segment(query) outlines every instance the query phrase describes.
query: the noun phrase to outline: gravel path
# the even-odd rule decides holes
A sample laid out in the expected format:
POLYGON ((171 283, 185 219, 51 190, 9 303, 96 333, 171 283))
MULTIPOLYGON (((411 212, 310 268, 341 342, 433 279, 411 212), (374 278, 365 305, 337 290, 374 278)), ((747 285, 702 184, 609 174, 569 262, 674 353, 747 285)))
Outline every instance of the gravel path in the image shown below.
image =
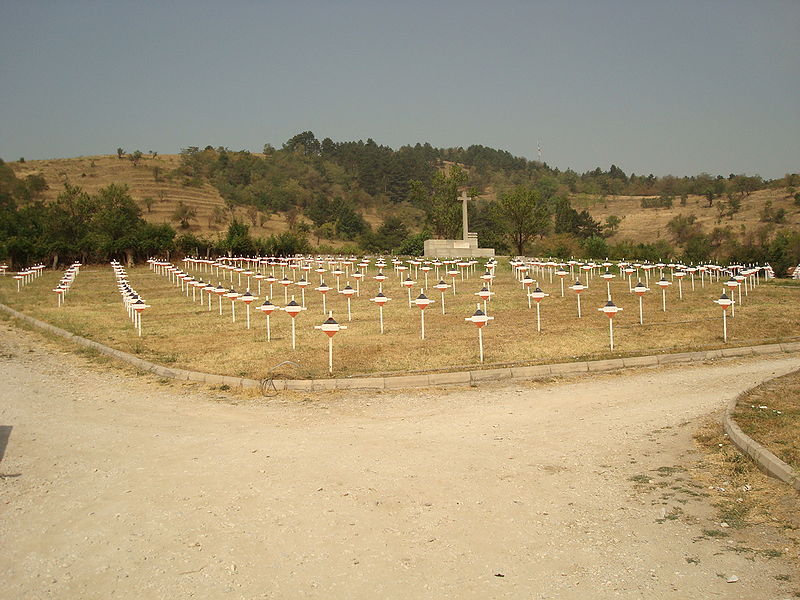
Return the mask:
POLYGON ((739 531, 726 538, 709 537, 714 511, 681 469, 695 458, 691 434, 698 419, 721 409, 735 394, 769 377, 800 368, 800 357, 793 355, 646 370, 568 380, 408 393, 284 395, 272 400, 226 398, 214 392, 103 369, 27 333, 0 322, 0 425, 9 436, 0 467, 0 569, 4 598, 476 598, 789 598, 793 584, 775 578, 797 571, 797 556, 773 558, 731 551, 739 531), (644 475, 662 481, 673 492, 670 499, 640 488, 630 479, 644 475))

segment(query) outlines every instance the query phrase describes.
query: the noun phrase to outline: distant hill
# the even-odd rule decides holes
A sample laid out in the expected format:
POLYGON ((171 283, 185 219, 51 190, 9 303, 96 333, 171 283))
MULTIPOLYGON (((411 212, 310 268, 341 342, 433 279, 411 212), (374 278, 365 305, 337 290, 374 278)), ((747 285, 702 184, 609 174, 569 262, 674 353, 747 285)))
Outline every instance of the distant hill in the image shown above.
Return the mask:
MULTIPOLYGON (((115 155, 90 156, 7 163, 20 178, 33 174, 41 174, 49 186, 42 195, 45 200, 54 199, 64 188, 64 182, 79 186, 91 194, 112 183, 127 185, 133 198, 142 209, 143 217, 152 223, 168 223, 180 231, 173 216, 180 202, 197 212, 188 229, 194 234, 212 237, 225 231, 232 215, 249 225, 254 236, 264 236, 285 231, 289 228, 287 216, 283 213, 253 215, 246 206, 229 207, 216 187, 207 181, 193 182, 188 186, 179 178, 168 177, 181 163, 181 155, 158 155, 154 157, 145 154, 137 166, 126 158, 120 159, 115 155)), ((695 215, 704 232, 709 232, 716 227, 731 227, 736 234, 755 232, 766 225, 761 215, 769 201, 773 212, 785 210, 785 222, 770 225, 775 230, 800 228, 800 209, 785 186, 757 190, 741 197, 741 210, 730 216, 721 216, 717 207, 726 197, 716 198, 711 206, 703 195, 688 195, 684 206, 679 197, 675 197, 671 208, 642 208, 642 199, 655 197, 579 193, 566 195, 577 210, 586 209, 594 219, 603 222, 612 214, 622 219, 618 231, 609 241, 629 240, 639 243, 651 243, 660 239, 670 239, 667 223, 677 215, 695 215)), ((382 223, 387 213, 380 206, 360 205, 359 210, 366 221, 375 229, 382 223)), ((494 185, 489 184, 481 189, 481 198, 491 201, 495 199, 494 185)), ((417 220, 411 228, 419 230, 421 222, 417 220)), ((446 169, 454 164, 450 161, 442 161, 446 169)), ((323 238, 322 242, 337 243, 323 238)))
POLYGON ((710 207, 705 196, 689 195, 686 200, 686 205, 681 205, 679 198, 675 198, 673 208, 642 208, 642 198, 654 198, 650 196, 624 196, 612 197, 590 196, 573 196, 570 201, 575 208, 588 210, 592 217, 603 222, 610 214, 623 218, 616 235, 611 237, 610 241, 629 239, 636 242, 649 243, 659 239, 669 239, 668 222, 678 215, 695 215, 702 229, 707 233, 718 227, 732 227, 735 233, 740 234, 744 231, 753 233, 768 224, 760 219, 768 201, 774 214, 783 208, 786 214, 784 223, 770 223, 775 230, 800 228, 800 209, 785 187, 759 190, 742 199, 740 211, 729 217, 720 215, 717 205, 721 202, 725 202, 726 198, 717 198, 710 207))

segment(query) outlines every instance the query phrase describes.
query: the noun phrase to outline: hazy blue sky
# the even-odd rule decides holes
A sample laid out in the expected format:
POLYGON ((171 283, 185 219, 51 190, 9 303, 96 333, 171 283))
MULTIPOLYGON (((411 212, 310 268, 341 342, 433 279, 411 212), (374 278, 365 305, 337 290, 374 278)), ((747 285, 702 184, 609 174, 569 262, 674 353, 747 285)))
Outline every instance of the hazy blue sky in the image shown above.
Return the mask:
POLYGON ((462 1, 228 1, 5 1, 0 22, 0 157, 10 160, 114 153, 117 147, 175 153, 183 147, 212 145, 259 151, 266 142, 277 146, 304 129, 340 141, 372 138, 393 147, 427 141, 441 147, 483 144, 535 159, 539 140, 549 165, 581 171, 615 164, 629 173, 681 174, 746 172, 774 178, 800 168, 800 0, 462 1))

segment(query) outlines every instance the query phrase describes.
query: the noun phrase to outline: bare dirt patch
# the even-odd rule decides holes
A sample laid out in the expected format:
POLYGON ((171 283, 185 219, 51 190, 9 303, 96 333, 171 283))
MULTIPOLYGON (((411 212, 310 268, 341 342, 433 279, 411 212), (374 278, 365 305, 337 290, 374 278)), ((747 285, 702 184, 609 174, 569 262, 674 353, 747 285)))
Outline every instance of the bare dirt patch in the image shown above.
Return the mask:
POLYGON ((691 468, 700 455, 691 440, 696 420, 722 407, 731 396, 769 377, 797 369, 800 358, 790 355, 554 381, 408 393, 283 395, 271 400, 243 397, 104 370, 35 335, 0 324, 2 364, 0 424, 11 428, 0 469, 0 535, 4 542, 0 571, 9 598, 207 597, 268 598, 488 598, 786 598, 797 592, 797 549, 768 553, 748 538, 749 526, 722 528, 705 484, 697 482, 691 468))

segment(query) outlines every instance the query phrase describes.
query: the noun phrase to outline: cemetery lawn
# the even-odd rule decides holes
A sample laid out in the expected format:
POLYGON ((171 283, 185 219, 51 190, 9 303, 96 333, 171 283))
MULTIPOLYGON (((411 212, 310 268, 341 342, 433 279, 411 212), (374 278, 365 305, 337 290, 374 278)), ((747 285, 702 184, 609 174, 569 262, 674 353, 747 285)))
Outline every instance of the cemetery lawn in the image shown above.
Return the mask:
MULTIPOLYGON (((62 306, 58 308, 54 288, 62 273, 48 271, 18 292, 12 276, 0 277, 0 302, 71 332, 163 365, 210 373, 261 379, 271 375, 274 365, 290 359, 301 366, 285 366, 273 373, 278 378, 327 378, 327 336, 313 327, 324 322, 318 276, 312 272, 305 294, 307 310, 297 316, 297 349, 292 351, 290 316, 277 309, 271 316, 272 341, 266 342, 265 318, 256 308, 269 293, 269 284, 262 283, 260 295, 253 279, 251 292, 260 296, 250 307, 252 330, 245 329, 246 306, 237 301, 235 324, 231 319, 231 302, 223 297, 220 317, 218 296, 213 295, 209 312, 205 292, 197 301, 145 265, 128 270, 130 283, 151 307, 143 313, 143 337, 138 337, 126 313, 110 265, 83 266, 62 306)), ((538 284, 549 296, 541 301, 542 332, 537 332, 535 303, 529 310, 524 291, 513 276, 507 262, 501 258, 487 312, 496 319, 483 329, 486 367, 568 362, 773 343, 797 339, 800 319, 800 286, 773 281, 754 287, 736 307, 736 318, 728 318, 728 344, 722 341, 722 309, 712 301, 720 297, 723 282, 702 285, 698 276, 693 287, 688 275, 683 282, 683 300, 679 299, 678 280, 667 291, 667 312, 661 311, 661 290, 655 285, 656 273, 650 279, 651 291, 643 298, 644 325, 639 324, 638 298, 629 291, 629 283, 617 275, 610 285, 614 302, 625 309, 614 318, 615 352, 609 350, 609 319, 597 309, 606 303, 606 282, 596 274, 587 281, 581 272, 581 282, 590 286, 581 296, 582 318, 578 319, 576 294, 567 288, 576 280, 565 279, 565 295, 562 299, 558 277, 540 274, 538 284)), ((456 295, 449 289, 445 294, 446 315, 441 314, 441 293, 432 287, 438 280, 431 271, 426 295, 436 302, 425 310, 426 340, 420 340, 420 309, 408 305, 407 292, 389 266, 382 291, 392 299, 384 308, 385 335, 379 334, 378 307, 368 300, 379 291, 372 265, 361 283, 361 296, 352 298, 352 321, 348 323, 346 298, 336 292, 336 278, 326 273, 328 311, 349 328, 334 337, 334 377, 399 374, 480 368, 476 326, 464 320, 475 312, 483 272, 480 266, 464 281, 456 279, 456 295)), ((225 281, 223 274, 198 273, 194 276, 244 292, 247 281, 225 281)), ((274 283, 272 303, 285 306, 283 287, 274 283)), ((411 297, 416 297, 425 283, 421 271, 411 297)), ((300 289, 292 285, 288 291, 301 301, 300 289)))
POLYGON ((737 405, 734 418, 744 432, 763 445, 798 472, 800 472, 800 371, 771 380, 760 385, 741 397, 737 405))

